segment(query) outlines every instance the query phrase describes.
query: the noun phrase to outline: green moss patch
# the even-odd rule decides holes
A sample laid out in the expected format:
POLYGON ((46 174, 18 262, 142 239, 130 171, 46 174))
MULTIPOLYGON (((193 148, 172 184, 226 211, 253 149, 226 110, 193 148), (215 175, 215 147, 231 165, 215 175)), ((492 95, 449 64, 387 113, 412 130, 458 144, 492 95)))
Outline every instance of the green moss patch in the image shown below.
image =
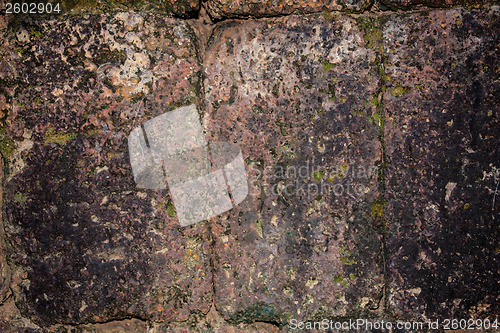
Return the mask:
POLYGON ((0 128, 0 153, 4 159, 9 159, 10 157, 13 153, 15 149, 15 144, 13 140, 8 137, 4 128, 0 128))
POLYGON ((279 317, 276 310, 273 305, 263 303, 259 303, 250 306, 246 309, 241 311, 237 311, 230 317, 232 322, 239 323, 252 323, 257 321, 272 322, 279 322, 279 317))
POLYGON ((326 60, 322 60, 321 63, 326 72, 330 71, 333 68, 337 67, 337 64, 335 64, 331 63, 326 60))
POLYGON ((176 217, 176 213, 174 205, 171 203, 170 202, 167 206, 167 212, 168 216, 172 217, 176 217))
POLYGON ((404 87, 399 84, 398 83, 395 87, 391 87, 390 90, 392 95, 396 97, 400 97, 408 93, 408 92, 412 89, 408 87, 404 87))
POLYGON ((67 142, 77 137, 78 135, 77 133, 71 132, 66 133, 64 132, 56 132, 54 128, 50 127, 46 132, 44 138, 44 145, 46 145, 54 143, 59 145, 64 146, 68 143, 67 142))
POLYGON ((384 205, 381 203, 373 203, 371 207, 371 215, 374 217, 383 217, 384 213, 384 205))

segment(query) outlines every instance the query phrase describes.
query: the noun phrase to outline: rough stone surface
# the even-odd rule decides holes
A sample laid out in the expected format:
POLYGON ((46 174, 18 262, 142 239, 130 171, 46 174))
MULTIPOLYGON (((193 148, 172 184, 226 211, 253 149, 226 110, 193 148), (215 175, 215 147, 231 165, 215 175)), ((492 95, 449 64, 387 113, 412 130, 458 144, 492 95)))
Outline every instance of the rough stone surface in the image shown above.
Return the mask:
POLYGON ((411 9, 422 5, 425 6, 439 8, 445 8, 457 6, 475 6, 482 5, 486 3, 490 2, 494 3, 496 1, 478 0, 380 0, 381 3, 395 9, 411 9))
POLYGON ((2 316, 0 316, 0 332, 5 333, 33 332, 40 333, 86 333, 90 332, 99 333, 142 333, 146 332, 155 333, 177 333, 200 332, 241 333, 245 332, 254 333, 269 333, 288 332, 285 327, 280 328, 275 325, 267 323, 261 323, 241 324, 235 325, 227 322, 218 314, 214 307, 205 315, 201 314, 192 316, 189 320, 182 322, 170 323, 146 321, 138 319, 127 319, 95 324, 65 325, 57 324, 47 327, 41 328, 31 322, 27 318, 22 317, 11 298, 3 305, 0 308, 2 316))
POLYGON ((251 0, 240 0, 236 1, 230 0, 208 0, 205 4, 210 15, 217 19, 225 18, 248 17, 246 16, 261 17, 283 15, 294 13, 315 13, 325 11, 337 11, 342 10, 354 12, 360 12, 368 8, 374 2, 370 0, 323 0, 319 1, 299 0, 286 1, 280 0, 267 0, 263 1, 251 0))
POLYGON ((372 102, 378 96, 379 82, 373 49, 367 48, 362 34, 353 19, 341 16, 327 19, 320 15, 245 22, 234 26, 224 24, 214 34, 215 43, 209 48, 205 63, 206 77, 204 84, 208 106, 204 118, 207 131, 213 141, 228 141, 240 144, 247 163, 250 187, 249 197, 233 211, 214 220, 213 228, 216 256, 214 260, 216 304, 226 319, 238 322, 266 321, 284 324, 288 318, 307 318, 366 314, 379 308, 382 295, 381 237, 379 233, 377 174, 375 167, 381 160, 377 109, 372 102))
MULTIPOLYGON (((286 332, 288 318, 303 320, 359 318, 418 320, 456 318, 494 318, 500 314, 498 224, 500 200, 499 107, 499 7, 491 6, 480 10, 462 9, 338 16, 331 13, 217 22, 212 35, 210 19, 178 20, 159 15, 126 13, 50 17, 0 16, 0 153, 4 166, 0 165, 0 332, 286 332), (175 108, 197 102, 208 141, 234 141, 243 151, 249 178, 249 196, 234 210, 188 228, 180 228, 168 191, 141 190, 135 186, 127 152, 127 135, 144 121, 175 108)), ((214 17, 263 16, 337 9, 320 2, 262 3, 257 7, 240 0, 236 4, 210 1, 206 4, 214 17)))
POLYGON ((3 209, 4 205, 3 196, 4 172, 4 164, 2 158, 0 154, 0 305, 11 295, 10 288, 10 284, 11 272, 6 260, 6 249, 4 227, 4 222, 3 209))
POLYGON ((121 13, 114 15, 71 17, 63 21, 23 20, 3 37, 0 64, 2 111, 2 154, 9 162, 6 189, 6 234, 10 244, 9 259, 14 267, 13 286, 18 308, 37 324, 100 322, 132 316, 155 321, 184 321, 193 313, 206 313, 210 307, 212 290, 210 265, 208 260, 209 236, 204 225, 180 229, 167 192, 136 189, 128 160, 127 138, 131 130, 146 120, 177 106, 195 101, 199 86, 199 67, 191 28, 183 21, 144 14, 121 13))
POLYGON ((195 17, 200 8, 200 1, 194 0, 164 0, 166 1, 154 0, 141 1, 133 0, 119 0, 115 1, 105 0, 62 0, 63 13, 70 13, 96 11, 104 13, 121 10, 122 11, 130 10, 139 11, 149 11, 157 13, 163 13, 173 15, 179 17, 195 17))
POLYGON ((395 316, 419 318, 494 318, 500 312, 498 291, 499 271, 498 224, 500 205, 496 188, 500 182, 499 109, 499 9, 495 7, 484 11, 454 10, 391 16, 383 26, 384 49, 387 57, 384 68, 388 79, 383 105, 387 115, 385 135, 387 150, 386 189, 387 248, 388 308, 395 316))

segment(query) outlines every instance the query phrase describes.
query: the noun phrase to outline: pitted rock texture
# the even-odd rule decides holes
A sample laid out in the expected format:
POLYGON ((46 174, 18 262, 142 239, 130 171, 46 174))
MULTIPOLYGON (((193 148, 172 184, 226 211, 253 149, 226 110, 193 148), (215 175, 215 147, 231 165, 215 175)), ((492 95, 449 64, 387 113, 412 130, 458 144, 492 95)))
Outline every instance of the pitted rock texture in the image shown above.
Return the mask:
POLYGON ((10 268, 7 263, 6 256, 6 249, 4 227, 4 218, 3 209, 4 205, 3 196, 4 172, 4 165, 2 157, 0 155, 0 221, 0 305, 4 303, 4 302, 11 294, 10 286, 11 272, 10 268))
POLYGON ((210 15, 217 19, 226 18, 245 17, 249 16, 256 17, 261 17, 283 15, 294 13, 298 14, 303 13, 316 13, 324 11, 335 11, 344 10, 352 12, 360 12, 368 8, 374 2, 370 0, 322 0, 318 1, 300 0, 284 1, 286 0, 267 0, 263 1, 251 0, 240 0, 236 1, 230 0, 207 0, 205 4, 210 15))
POLYGON ((2 45, 0 70, 1 94, 4 101, 2 129, 11 139, 2 141, 2 154, 9 162, 5 198, 7 239, 10 244, 9 259, 15 269, 14 280, 17 307, 37 324, 102 322, 131 316, 156 321, 185 321, 193 312, 206 313, 210 307, 212 296, 211 273, 208 255, 210 237, 203 223, 191 228, 179 228, 167 191, 143 190, 136 188, 128 158, 127 138, 131 130, 150 118, 183 104, 189 104, 196 100, 199 87, 199 67, 191 28, 183 21, 145 14, 121 13, 114 15, 72 17, 62 21, 26 20, 5 35, 2 45))
MULTIPOLYGON (((438 8, 445 8, 457 6, 465 6, 467 7, 480 6, 485 4, 489 2, 485 0, 380 0, 381 3, 391 8, 396 9, 410 9, 422 6, 438 8)), ((496 3, 493 0, 492 3, 496 3)))
POLYGON ((383 285, 380 224, 376 208, 380 194, 377 187, 377 166, 381 161, 380 129, 377 123, 380 118, 372 100, 378 97, 379 82, 374 51, 367 47, 355 20, 342 16, 326 19, 320 15, 245 22, 235 26, 223 26, 213 34, 215 42, 207 51, 204 85, 208 107, 203 120, 212 141, 239 142, 247 162, 250 189, 248 198, 231 212, 216 219, 213 225, 216 258, 214 258, 216 303, 226 318, 238 322, 269 321, 285 324, 288 318, 302 319, 317 317, 367 314, 380 308, 383 285))
POLYGON ((97 333, 145 333, 143 332, 166 333, 209 332, 232 333, 270 333, 287 332, 286 328, 280 328, 275 325, 267 323, 237 324, 232 324, 225 321, 217 312, 213 306, 206 315, 201 313, 192 316, 188 321, 180 322, 158 322, 146 321, 134 318, 107 322, 106 323, 71 325, 56 324, 49 327, 40 328, 30 322, 25 318, 21 317, 18 311, 15 311, 15 306, 8 304, 2 306, 2 319, 8 317, 8 322, 0 320, 0 331, 3 333, 17 333, 21 332, 52 333, 68 332, 75 333, 86 333, 90 332, 97 333))
MULTIPOLYGON (((499 141, 499 7, 492 6, 479 10, 462 9, 344 16, 327 13, 217 23, 208 45, 204 45, 189 26, 196 23, 198 31, 210 31, 211 25, 142 13, 49 17, 0 17, 0 153, 6 165, 0 167, 0 187, 5 248, 0 231, 0 332, 134 332, 287 332, 286 320, 365 318, 418 320, 454 318, 495 318, 499 312, 498 231, 500 170, 499 141), (230 212, 186 228, 180 228, 168 190, 141 190, 135 185, 129 161, 127 139, 130 132, 153 117, 191 103, 198 104, 207 142, 228 141, 239 145, 244 155, 249 181, 249 197, 230 212)), ((220 11, 221 17, 266 15, 265 10, 233 14, 229 7, 220 11)))
POLYGON ((451 10, 390 17, 383 26, 384 51, 387 57, 384 66, 388 81, 384 99, 384 108, 387 117, 385 134, 388 164, 386 171, 387 204, 386 208, 389 310, 398 317, 415 318, 484 318, 497 315, 500 311, 498 290, 499 272, 498 224, 500 205, 496 188, 500 182, 499 109, 499 51, 498 44, 500 28, 498 7, 483 11, 451 10))
POLYGON ((162 13, 179 17, 195 17, 200 9, 200 1, 194 0, 167 0, 163 1, 155 0, 142 1, 130 0, 120 0, 116 1, 104 0, 62 0, 61 2, 63 11, 60 13, 68 13, 87 12, 91 11, 104 13, 108 13, 111 11, 124 11, 131 10, 139 12, 140 11, 149 11, 157 13, 162 13))

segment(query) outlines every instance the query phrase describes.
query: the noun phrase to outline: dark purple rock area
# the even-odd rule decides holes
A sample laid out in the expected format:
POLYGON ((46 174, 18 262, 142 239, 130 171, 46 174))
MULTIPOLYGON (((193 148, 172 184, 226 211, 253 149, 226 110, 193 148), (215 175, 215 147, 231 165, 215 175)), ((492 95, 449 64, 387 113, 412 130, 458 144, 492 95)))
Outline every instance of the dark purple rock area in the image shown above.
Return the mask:
POLYGON ((17 306, 38 324, 98 322, 130 316, 150 320, 185 321, 193 311, 209 311, 212 294, 211 270, 208 258, 209 236, 203 224, 190 228, 182 228, 178 225, 166 191, 139 190, 135 185, 128 157, 127 138, 131 130, 148 118, 163 113, 165 109, 195 99, 199 88, 199 67, 191 28, 182 22, 150 15, 118 14, 114 16, 93 16, 46 22, 33 21, 31 25, 19 26, 17 34, 7 34, 2 67, 15 69, 3 73, 5 85, 2 89, 8 106, 4 130, 21 148, 4 158, 12 160, 7 169, 10 176, 5 185, 6 209, 6 238, 11 247, 7 257, 16 268, 14 277, 17 306))
POLYGON ((387 207, 387 277, 390 290, 389 307, 393 313, 403 316, 413 313, 416 317, 451 318, 485 317, 489 314, 499 313, 498 274, 499 205, 495 197, 499 179, 498 164, 500 160, 498 105, 499 76, 498 55, 499 23, 497 10, 477 11, 454 10, 432 12, 423 16, 390 18, 383 26, 384 49, 387 55, 385 69, 388 76, 388 87, 384 96, 384 108, 387 114, 385 135, 387 162, 385 180, 387 207))

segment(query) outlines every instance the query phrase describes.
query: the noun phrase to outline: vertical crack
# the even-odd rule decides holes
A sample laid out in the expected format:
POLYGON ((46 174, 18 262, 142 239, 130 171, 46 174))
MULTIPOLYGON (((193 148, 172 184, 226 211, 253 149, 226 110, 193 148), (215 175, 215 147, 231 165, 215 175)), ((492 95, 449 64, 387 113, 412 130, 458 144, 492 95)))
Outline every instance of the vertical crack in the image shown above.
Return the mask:
MULTIPOLYGON (((208 106, 205 102, 205 89, 204 84, 206 51, 214 30, 214 24, 207 12, 202 0, 200 0, 200 10, 197 19, 189 20, 189 25, 192 29, 195 41, 197 58, 200 69, 198 79, 200 80, 199 89, 197 92, 197 102, 199 110, 205 110, 208 106)), ((208 239, 210 246, 208 250, 211 278, 212 302, 210 312, 215 311, 216 317, 221 318, 216 307, 216 239, 215 235, 216 221, 217 217, 214 217, 207 220, 208 239)), ((204 119, 203 114, 201 116, 202 124, 204 119)))
POLYGON ((383 294, 382 298, 384 312, 387 308, 388 295, 387 262, 387 223, 385 215, 386 205, 386 168, 388 164, 388 160, 386 152, 385 131, 385 122, 384 93, 386 88, 385 83, 384 60, 385 58, 381 50, 377 55, 377 69, 380 79, 378 93, 379 102, 377 106, 377 111, 380 116, 379 127, 379 139, 381 146, 381 159, 380 166, 378 170, 377 180, 380 196, 378 203, 382 208, 380 219, 381 226, 382 246, 381 252, 382 256, 382 266, 384 279, 383 294))
POLYGON ((379 79, 377 89, 372 100, 375 110, 370 119, 378 126, 378 133, 377 138, 380 143, 381 154, 381 158, 378 162, 377 184, 378 186, 379 196, 372 206, 372 215, 376 220, 376 225, 382 238, 380 251, 382 271, 384 281, 379 300, 383 306, 383 312, 387 309, 388 292, 386 263, 387 255, 387 223, 385 215, 386 203, 386 169, 389 162, 386 152, 385 131, 385 126, 386 116, 384 106, 384 95, 386 88, 387 76, 385 72, 384 65, 386 61, 386 56, 384 55, 382 33, 383 21, 381 16, 374 16, 360 15, 355 18, 362 33, 367 47, 373 50, 375 54, 376 75, 379 79))
POLYGON ((381 145, 381 159, 378 171, 377 180, 380 196, 378 203, 382 208, 380 218, 380 231, 382 238, 381 250, 382 262, 382 267, 384 279, 384 284, 382 292, 383 311, 386 311, 388 299, 387 255, 387 223, 385 214, 387 201, 386 200, 386 169, 388 164, 389 164, 386 151, 385 132, 385 125, 386 117, 384 105, 384 94, 386 90, 386 86, 387 76, 385 72, 384 65, 386 58, 383 52, 383 43, 381 29, 383 28, 379 18, 377 18, 377 26, 378 32, 376 35, 377 40, 376 54, 377 72, 379 79, 378 89, 377 93, 378 101, 376 108, 379 116, 378 124, 379 128, 379 141, 381 145))

